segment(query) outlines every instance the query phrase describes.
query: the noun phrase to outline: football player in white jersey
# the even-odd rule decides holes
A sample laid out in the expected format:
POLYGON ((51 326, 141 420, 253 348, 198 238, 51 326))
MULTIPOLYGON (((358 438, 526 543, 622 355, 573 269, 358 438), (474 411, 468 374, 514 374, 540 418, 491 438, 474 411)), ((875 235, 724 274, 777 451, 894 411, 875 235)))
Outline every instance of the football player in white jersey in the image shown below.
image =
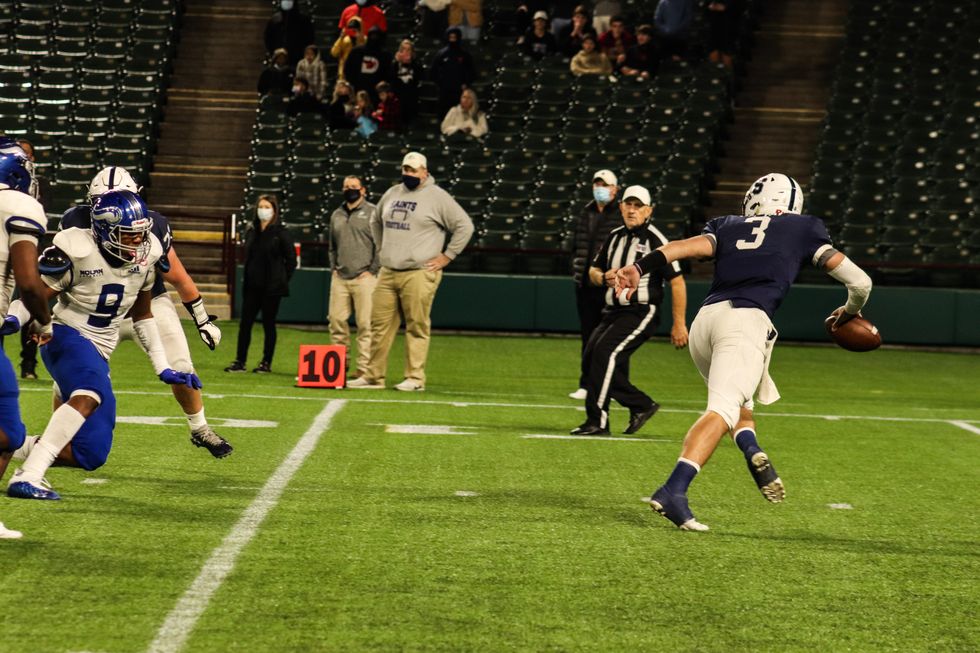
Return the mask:
MULTIPOLYGON (((152 310, 170 367, 189 374, 195 372, 187 340, 174 304, 164 285, 164 280, 173 286, 196 324, 202 340, 212 351, 220 343, 221 332, 205 308, 201 294, 172 247, 172 232, 166 217, 150 209, 147 214, 153 221, 152 232, 162 244, 164 253, 152 291, 152 310)), ((191 443, 198 447, 205 447, 215 458, 224 458, 232 453, 233 447, 210 427, 206 419, 200 390, 183 385, 173 385, 172 390, 188 421, 191 443)), ((76 206, 68 210, 61 219, 61 229, 72 227, 87 228, 91 226, 91 205, 106 192, 120 189, 138 193, 139 187, 127 170, 117 166, 110 166, 99 172, 93 179, 89 187, 89 205, 76 206)), ((121 326, 120 339, 131 339, 140 343, 132 328, 132 320, 126 319, 121 326)))
MULTIPOLYGON (((42 478, 56 459, 62 464, 93 470, 105 463, 111 447, 115 416, 115 403, 107 361, 118 342, 120 325, 128 313, 132 316, 135 331, 163 383, 202 387, 197 375, 170 369, 151 309, 151 294, 157 261, 164 255, 162 245, 151 232, 152 222, 139 195, 123 190, 103 194, 92 208, 92 229, 70 228, 59 232, 39 262, 47 300, 57 296, 51 338, 41 343, 42 360, 55 381, 56 398, 60 401, 40 439, 25 441, 26 460, 8 483, 8 495, 17 498, 57 500, 61 498, 42 478)), ((19 309, 14 301, 10 312, 15 315, 19 309)), ((21 311, 22 323, 28 318, 21 311)))
MULTIPOLYGON (((46 218, 43 208, 33 195, 36 191, 36 181, 33 175, 33 164, 17 143, 11 139, 0 137, 0 316, 6 318, 15 281, 21 292, 21 303, 43 333, 51 333, 51 317, 36 263, 38 239, 45 233, 46 218)), ((21 420, 18 401, 19 389, 13 368, 5 354, 0 353, 0 477, 5 470, 13 452, 24 444, 26 432, 21 420)), ((19 322, 15 319, 8 321, 4 319, 0 335, 11 335, 19 332, 19 322)), ((16 539, 22 536, 21 532, 6 528, 0 522, 0 539, 16 539)))

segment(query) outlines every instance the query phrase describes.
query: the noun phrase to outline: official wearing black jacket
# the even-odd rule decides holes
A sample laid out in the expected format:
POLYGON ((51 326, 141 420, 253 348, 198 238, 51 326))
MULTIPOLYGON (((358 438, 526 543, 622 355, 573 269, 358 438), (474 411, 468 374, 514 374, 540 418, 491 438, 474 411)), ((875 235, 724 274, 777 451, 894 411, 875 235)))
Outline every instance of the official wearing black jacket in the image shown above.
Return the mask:
POLYGON ((256 218, 245 236, 245 257, 241 317, 238 339, 237 359, 224 370, 227 372, 245 372, 252 327, 259 312, 261 312, 264 334, 264 347, 262 361, 252 372, 270 372, 277 338, 276 319, 282 298, 289 295, 289 282, 296 268, 295 248, 291 235, 279 220, 278 202, 274 196, 264 195, 259 198, 256 210, 256 218))
MULTIPOLYGON (((575 283, 576 305, 580 322, 581 338, 581 348, 583 352, 593 332, 600 322, 602 311, 605 306, 605 288, 591 284, 587 271, 597 252, 612 230, 624 224, 616 196, 618 179, 610 170, 599 170, 593 176, 593 200, 584 207, 576 223, 572 243, 572 272, 575 283)), ((586 376, 584 366, 579 381, 578 389, 568 396, 577 399, 584 399, 586 376)))

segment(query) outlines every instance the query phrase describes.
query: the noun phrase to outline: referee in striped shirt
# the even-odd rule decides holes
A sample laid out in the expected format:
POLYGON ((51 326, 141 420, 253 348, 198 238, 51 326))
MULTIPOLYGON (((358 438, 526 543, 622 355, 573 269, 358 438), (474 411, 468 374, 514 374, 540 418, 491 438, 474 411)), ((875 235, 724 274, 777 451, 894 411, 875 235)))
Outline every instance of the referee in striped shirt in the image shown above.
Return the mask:
POLYGON ((686 288, 679 266, 674 262, 641 277, 638 289, 628 298, 625 293, 615 295, 615 270, 632 264, 646 254, 667 243, 667 238, 649 222, 653 209, 649 192, 643 186, 631 186, 625 190, 621 204, 624 226, 612 231, 590 267, 589 274, 595 285, 607 285, 606 304, 600 324, 593 333, 583 354, 583 367, 586 372, 586 422, 570 432, 574 435, 606 435, 610 433, 608 415, 610 400, 614 399, 630 411, 629 424, 623 433, 634 434, 659 410, 660 405, 629 381, 629 357, 653 335, 659 321, 659 309, 664 293, 664 282, 669 280, 672 296, 673 325, 670 339, 677 348, 687 345, 688 334, 686 326, 686 288))

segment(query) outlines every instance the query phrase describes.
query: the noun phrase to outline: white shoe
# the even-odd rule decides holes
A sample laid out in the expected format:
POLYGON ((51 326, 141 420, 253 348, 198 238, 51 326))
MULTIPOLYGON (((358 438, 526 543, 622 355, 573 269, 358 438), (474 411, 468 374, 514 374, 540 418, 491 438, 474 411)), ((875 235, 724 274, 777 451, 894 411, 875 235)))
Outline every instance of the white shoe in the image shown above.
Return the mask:
POLYGON ((424 386, 416 381, 410 379, 406 379, 393 387, 397 390, 407 392, 424 391, 424 386))
POLYGON ((384 384, 373 382, 362 376, 354 379, 349 380, 346 384, 348 388, 361 389, 384 389, 384 384))
POLYGON ((20 532, 15 530, 7 529, 0 521, 0 539, 19 539, 24 535, 20 532))
POLYGON ((577 400, 585 400, 588 395, 586 388, 578 388, 575 392, 569 393, 568 397, 577 400))

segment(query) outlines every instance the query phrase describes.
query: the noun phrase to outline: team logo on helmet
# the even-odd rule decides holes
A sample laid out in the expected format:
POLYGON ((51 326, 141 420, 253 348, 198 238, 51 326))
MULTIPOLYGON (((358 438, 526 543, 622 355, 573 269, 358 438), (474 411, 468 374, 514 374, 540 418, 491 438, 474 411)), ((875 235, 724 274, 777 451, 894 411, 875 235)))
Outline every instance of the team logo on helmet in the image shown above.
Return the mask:
POLYGON ((34 164, 21 147, 18 142, 7 137, 0 137, 0 184, 4 184, 8 187, 27 194, 36 199, 38 195, 38 185, 34 174, 35 168, 34 164))
POLYGON ((151 244, 149 236, 153 221, 147 214, 147 208, 139 196, 129 190, 116 190, 107 192, 97 197, 91 211, 92 223, 92 231, 96 241, 109 258, 110 263, 143 265, 149 255, 151 244))
POLYGON ((803 209, 803 193, 799 185, 792 177, 779 173, 770 173, 760 178, 748 189, 743 202, 743 215, 779 215, 783 213, 801 213, 803 209))

